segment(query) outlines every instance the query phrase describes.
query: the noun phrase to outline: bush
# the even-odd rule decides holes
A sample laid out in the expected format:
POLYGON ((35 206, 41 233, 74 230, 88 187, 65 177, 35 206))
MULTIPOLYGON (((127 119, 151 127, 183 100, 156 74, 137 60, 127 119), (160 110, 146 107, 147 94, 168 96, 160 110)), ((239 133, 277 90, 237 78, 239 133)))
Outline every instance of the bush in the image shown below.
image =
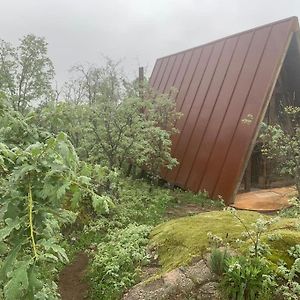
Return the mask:
POLYGON ((292 247, 288 250, 288 254, 294 259, 294 262, 289 269, 284 262, 280 262, 278 269, 277 280, 278 283, 276 291, 277 298, 279 299, 296 300, 300 298, 300 285, 299 281, 300 277, 300 244, 299 244, 292 247))
POLYGON ((210 268, 212 272, 218 276, 222 276, 224 274, 225 270, 225 266, 226 260, 228 260, 230 256, 229 255, 226 249, 225 250, 221 250, 216 248, 213 248, 210 256, 209 263, 210 268))
POLYGON ((220 285, 223 296, 227 299, 237 299, 255 300, 259 299, 263 300, 272 299, 272 289, 273 283, 271 270, 267 263, 264 259, 256 257, 252 258, 241 256, 236 257, 232 257, 226 260, 225 267, 225 271, 221 281, 221 285, 220 285))
POLYGON ((294 106, 284 106, 281 116, 283 120, 282 125, 269 125, 263 124, 262 131, 260 138, 263 143, 262 151, 265 156, 271 159, 275 159, 279 166, 280 173, 284 175, 289 175, 294 178, 299 198, 300 192, 300 157, 299 153, 300 145, 300 126, 299 121, 300 111, 300 107, 294 106))
POLYGON ((110 231, 103 242, 99 244, 93 254, 93 259, 88 274, 91 288, 90 291, 90 295, 91 299, 99 299, 108 300, 119 299, 124 290, 134 284, 138 276, 138 268, 147 263, 149 258, 146 250, 146 246, 148 243, 148 237, 151 227, 144 225, 139 225, 133 224, 123 229, 110 231))

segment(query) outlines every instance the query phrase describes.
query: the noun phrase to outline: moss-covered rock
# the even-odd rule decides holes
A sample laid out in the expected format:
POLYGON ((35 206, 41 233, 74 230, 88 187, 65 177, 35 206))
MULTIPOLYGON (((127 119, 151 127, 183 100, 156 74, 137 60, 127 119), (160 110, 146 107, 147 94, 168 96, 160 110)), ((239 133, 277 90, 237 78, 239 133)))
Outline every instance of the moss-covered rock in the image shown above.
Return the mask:
MULTIPOLYGON (((229 211, 215 211, 200 214, 193 216, 175 219, 159 225, 152 231, 151 238, 151 245, 157 249, 160 261, 163 271, 169 271, 179 266, 188 264, 194 257, 202 256, 208 249, 209 244, 207 234, 209 232, 226 239, 234 248, 234 241, 242 236, 240 234, 246 230, 243 226, 229 211)), ((264 239, 270 245, 272 254, 269 258, 275 262, 279 259, 289 260, 287 253, 287 249, 300 242, 300 231, 297 230, 297 219, 284 219, 282 218, 270 228, 270 232, 265 233, 264 239), (268 235, 276 233, 276 238, 270 240, 268 235)), ((263 216, 255 212, 243 211, 238 211, 239 217, 249 226, 263 216)), ((263 217, 268 218, 268 216, 263 217)))

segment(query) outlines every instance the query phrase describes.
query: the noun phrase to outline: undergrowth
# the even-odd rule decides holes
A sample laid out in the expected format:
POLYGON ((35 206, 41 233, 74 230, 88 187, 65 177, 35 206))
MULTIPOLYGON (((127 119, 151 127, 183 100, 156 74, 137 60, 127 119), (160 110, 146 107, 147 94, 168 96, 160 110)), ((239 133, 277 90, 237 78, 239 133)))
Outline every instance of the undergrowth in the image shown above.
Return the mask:
POLYGON ((118 180, 118 189, 116 203, 115 207, 110 209, 109 214, 105 214, 98 218, 93 219, 79 225, 77 230, 68 235, 68 255, 72 258, 79 252, 85 251, 89 252, 90 262, 87 272, 87 278, 90 286, 89 293, 89 299, 119 299, 120 295, 129 287, 138 281, 139 268, 146 263, 148 259, 146 250, 148 243, 148 235, 152 227, 167 219, 166 210, 172 207, 189 203, 196 204, 204 208, 214 208, 218 209, 223 206, 221 202, 209 200, 205 193, 201 194, 195 194, 177 189, 173 190, 155 185, 148 181, 140 179, 123 178, 121 176, 118 180))

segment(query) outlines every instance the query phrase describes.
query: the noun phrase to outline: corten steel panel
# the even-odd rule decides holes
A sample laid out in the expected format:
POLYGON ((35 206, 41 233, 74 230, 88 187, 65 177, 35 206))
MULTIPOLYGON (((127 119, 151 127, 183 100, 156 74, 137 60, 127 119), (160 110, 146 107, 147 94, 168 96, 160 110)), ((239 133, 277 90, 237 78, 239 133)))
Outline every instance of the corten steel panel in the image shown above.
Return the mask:
POLYGON ((221 90, 223 82, 232 58, 237 41, 237 37, 234 37, 227 40, 226 41, 221 55, 220 56, 219 60, 212 79, 210 82, 210 84, 208 92, 203 100, 203 104, 200 113, 198 114, 197 121, 196 125, 184 128, 187 133, 182 135, 188 137, 188 139, 182 139, 185 149, 183 156, 183 161, 180 165, 180 169, 176 178, 176 182, 181 185, 184 185, 187 179, 190 172, 189 172, 193 165, 193 161, 199 147, 201 143, 207 127, 209 123, 210 116, 213 111, 216 101, 217 97, 221 90), (193 141, 193 145, 189 146, 189 141, 193 141), (190 159, 184 159, 188 157, 190 159))
POLYGON ((240 114, 246 101, 253 79, 254 79, 256 70, 258 66, 270 31, 270 27, 266 27, 261 30, 256 31, 253 35, 251 43, 239 77, 236 82, 236 84, 225 114, 222 124, 217 134, 216 144, 210 154, 210 158, 207 164, 209 166, 203 179, 202 185, 204 185, 212 192, 213 192, 224 162, 226 158, 226 154, 231 142, 232 136, 235 130, 236 126, 240 120, 240 114), (223 151, 220 151, 221 147, 223 151))
MULTIPOLYGON (((222 125, 229 104, 235 88, 248 52, 249 47, 254 33, 249 33, 240 37, 235 50, 221 89, 216 101, 215 106, 212 112, 203 137, 200 144, 197 149, 197 153, 195 157, 191 162, 190 172, 188 176, 188 180, 186 180, 185 185, 189 187, 194 187, 194 189, 199 189, 203 180, 207 180, 209 178, 204 175, 209 171, 211 171, 212 166, 209 162, 210 155, 211 155, 217 141, 217 137, 222 125), (193 167, 194 165, 203 166, 199 169, 193 167), (208 165, 210 165, 210 170, 206 170, 208 165)), ((207 190, 211 190, 210 185, 214 178, 211 178, 208 182, 204 183, 207 190)), ((192 136, 191 141, 195 140, 192 136)))
MULTIPOLYGON (((173 86, 177 91, 176 103, 176 107, 177 111, 180 111, 181 107, 182 97, 183 99, 185 95, 182 92, 186 90, 187 78, 186 74, 190 74, 192 70, 188 67, 190 67, 193 55, 193 51, 192 50, 181 53, 180 53, 176 56, 181 56, 183 53, 183 58, 179 69, 177 74, 176 75, 175 81, 173 86)), ((167 171, 168 170, 164 169, 162 171, 162 177, 166 177, 167 171)), ((172 144, 174 144, 177 137, 177 135, 172 137, 172 144)), ((173 152, 172 155, 174 155, 173 152)), ((174 147, 172 150, 173 151, 174 147)))
MULTIPOLYGON (((195 73, 190 84, 190 88, 189 88, 182 106, 180 110, 183 114, 181 118, 177 123, 176 126, 182 133, 181 135, 176 135, 173 140, 174 150, 171 154, 179 160, 183 159, 181 158, 182 151, 179 151, 178 142, 179 144, 180 139, 184 134, 182 130, 187 121, 189 121, 188 116, 190 111, 199 86, 203 79, 208 62, 211 55, 213 51, 213 46, 209 46, 204 48, 199 61, 195 70, 195 73)), ((179 168, 179 164, 178 166, 168 173, 167 177, 169 181, 174 181, 176 177, 179 168)), ((199 104, 199 102, 196 103, 199 104)))
POLYGON ((174 87, 175 81, 176 78, 180 68, 184 55, 183 53, 180 54, 175 56, 175 61, 166 85, 165 88, 166 91, 170 90, 170 88, 174 87))
POLYGON ((163 59, 158 59, 156 62, 156 63, 152 72, 151 79, 150 77, 149 84, 152 86, 154 86, 154 83, 156 79, 161 66, 162 60, 163 59))
POLYGON ((161 92, 165 91, 166 87, 166 85, 170 76, 170 74, 174 66, 175 61, 176 57, 175 55, 169 57, 167 64, 165 68, 165 71, 163 75, 162 79, 158 88, 158 91, 161 92))
MULTIPOLYGON (((153 85, 152 85, 155 90, 159 90, 160 85, 163 77, 166 70, 167 62, 168 64, 169 57, 164 57, 166 58, 162 58, 161 64, 156 77, 155 77, 153 81, 153 85)), ((151 77, 150 80, 151 81, 152 81, 151 77)), ((161 90, 160 92, 162 92, 161 90)))
POLYGON ((162 176, 170 182, 192 191, 207 190, 212 197, 222 196, 227 203, 232 202, 250 154, 254 146, 260 123, 263 117, 270 98, 293 33, 299 29, 297 17, 287 19, 256 28, 207 44, 159 59, 156 63, 150 81, 151 85, 160 92, 168 92, 172 86, 178 89, 176 100, 176 108, 183 113, 183 117, 177 122, 176 126, 181 133, 173 137, 172 153, 178 160, 180 164, 171 171, 163 171, 162 176), (251 124, 246 124, 242 121, 249 115, 253 117, 251 124))

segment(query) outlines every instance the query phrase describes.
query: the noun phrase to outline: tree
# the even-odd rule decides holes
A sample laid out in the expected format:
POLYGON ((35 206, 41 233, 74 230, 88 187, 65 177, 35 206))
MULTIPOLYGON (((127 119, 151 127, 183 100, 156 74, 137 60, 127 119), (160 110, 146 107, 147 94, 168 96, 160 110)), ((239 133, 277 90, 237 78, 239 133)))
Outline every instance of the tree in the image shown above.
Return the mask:
POLYGON ((14 109, 23 113, 35 102, 39 102, 44 99, 50 96, 52 92, 51 84, 54 77, 54 67, 47 53, 47 44, 44 38, 37 37, 31 34, 25 36, 20 42, 20 46, 14 47, 8 43, 0 39, 0 90, 4 91, 11 102, 14 109))
POLYGON ((27 124, 23 116, 6 105, 2 95, 0 95, 0 218, 0 299, 12 300, 17 299, 59 299, 57 287, 54 281, 58 271, 55 267, 58 262, 67 262, 68 260, 65 250, 61 245, 63 238, 61 231, 62 227, 75 221, 80 206, 93 209, 89 213, 93 216, 108 213, 113 204, 109 194, 108 179, 110 174, 105 168, 80 161, 74 148, 64 132, 52 137, 50 133, 45 133, 33 125, 27 124))
POLYGON ((66 100, 77 104, 80 103, 87 103, 90 105, 94 104, 104 99, 105 101, 118 102, 123 98, 125 90, 125 86, 124 84, 126 81, 119 67, 119 62, 115 62, 109 58, 106 58, 106 64, 103 66, 87 65, 87 66, 80 64, 72 67, 71 71, 76 77, 65 83, 65 91, 64 95, 66 100))

